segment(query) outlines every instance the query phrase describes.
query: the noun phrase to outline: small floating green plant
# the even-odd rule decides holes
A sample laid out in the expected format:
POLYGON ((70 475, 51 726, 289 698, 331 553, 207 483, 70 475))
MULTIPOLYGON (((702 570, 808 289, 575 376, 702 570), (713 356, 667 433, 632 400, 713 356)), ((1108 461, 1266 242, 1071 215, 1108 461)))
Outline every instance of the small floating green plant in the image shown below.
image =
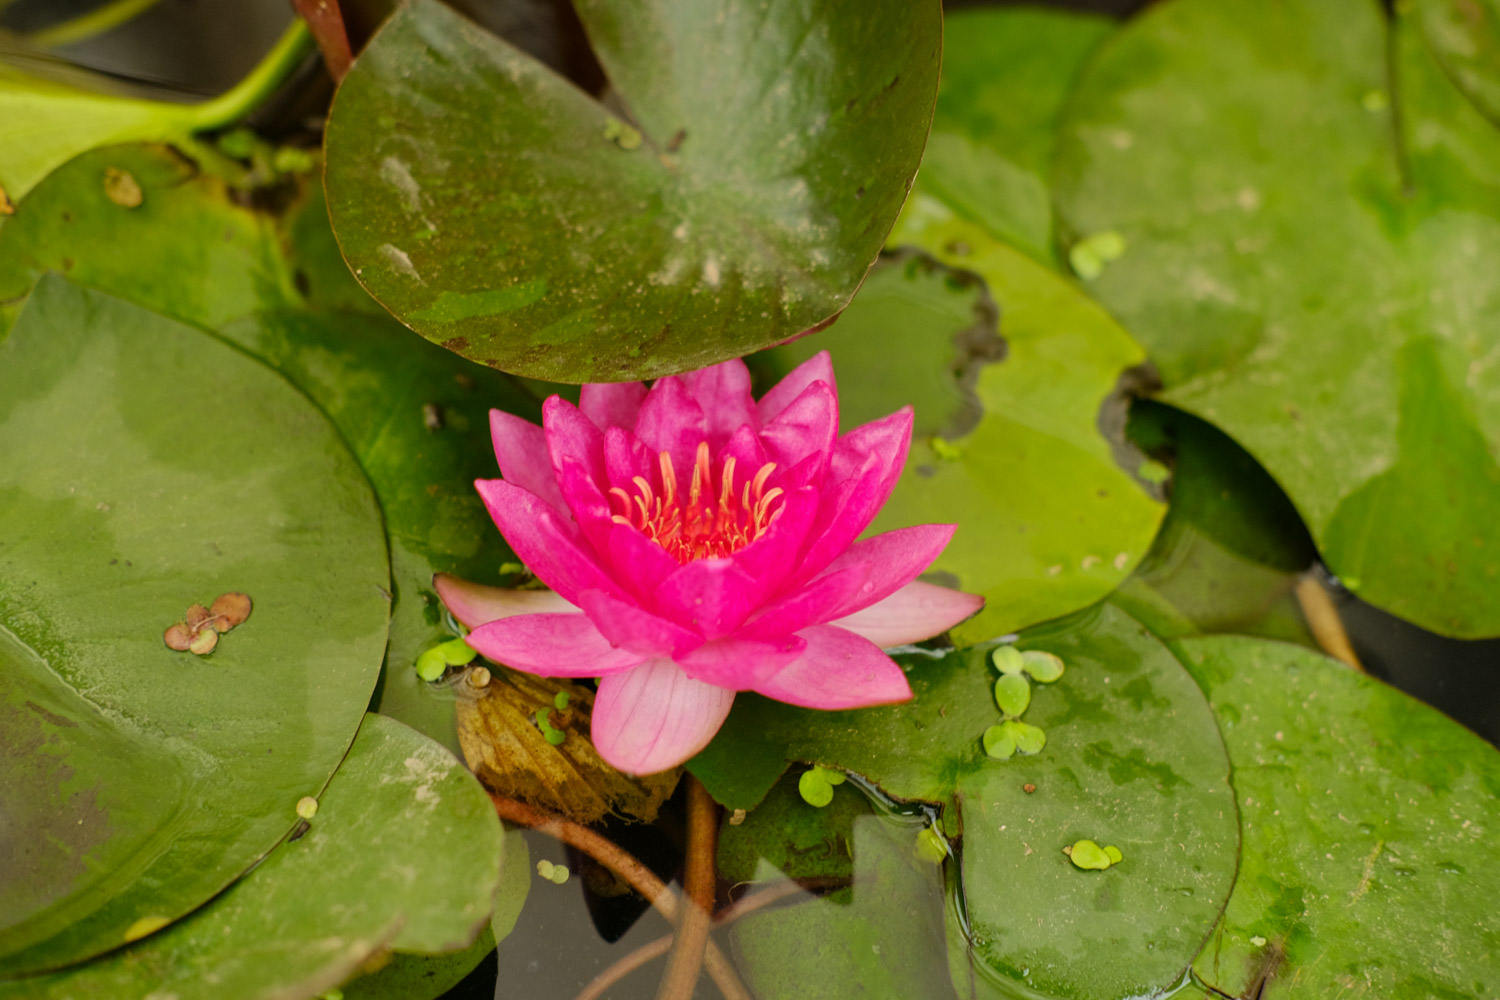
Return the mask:
POLYGON ((1045 747, 1046 737, 1042 729, 1019 720, 1031 704, 1031 681, 1046 684, 1053 683, 1061 677, 1065 669, 1063 661, 1054 654, 1036 650, 1020 651, 1012 646, 1001 646, 994 650, 990 658, 1000 675, 994 686, 994 698, 1005 719, 983 732, 982 743, 987 755, 999 759, 1009 759, 1017 753, 1035 754, 1045 747))
POLYGON ((838 771, 815 765, 800 776, 798 784, 799 793, 806 803, 821 809, 831 803, 834 794, 833 787, 846 781, 845 775, 838 771))

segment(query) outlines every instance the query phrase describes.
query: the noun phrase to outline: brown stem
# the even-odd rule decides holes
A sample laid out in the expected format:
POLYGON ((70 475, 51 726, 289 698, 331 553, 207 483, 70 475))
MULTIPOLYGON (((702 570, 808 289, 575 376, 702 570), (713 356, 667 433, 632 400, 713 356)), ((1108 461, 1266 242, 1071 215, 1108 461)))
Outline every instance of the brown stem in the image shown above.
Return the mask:
MULTIPOLYGON (((537 830, 588 854, 613 872, 649 901, 669 922, 676 923, 681 906, 675 893, 642 863, 617 845, 592 830, 557 816, 543 813, 524 803, 490 793, 500 819, 537 830)), ((754 1000, 723 953, 711 939, 707 943, 703 963, 726 1000, 754 1000)))
POLYGON ((1313 570, 1299 578, 1295 587, 1295 594, 1315 640, 1327 654, 1360 672, 1365 671, 1353 649, 1336 607, 1322 582, 1313 570))
POLYGON ((329 73, 335 83, 339 83, 347 72, 352 61, 351 48, 338 0, 293 0, 293 5, 298 13, 307 24, 320 50, 329 73))
POLYGON ((701 971, 714 905, 716 866, 717 807, 710 795, 695 777, 688 775, 688 834, 684 886, 687 902, 678 925, 675 943, 657 994, 658 1000, 690 1000, 701 971))

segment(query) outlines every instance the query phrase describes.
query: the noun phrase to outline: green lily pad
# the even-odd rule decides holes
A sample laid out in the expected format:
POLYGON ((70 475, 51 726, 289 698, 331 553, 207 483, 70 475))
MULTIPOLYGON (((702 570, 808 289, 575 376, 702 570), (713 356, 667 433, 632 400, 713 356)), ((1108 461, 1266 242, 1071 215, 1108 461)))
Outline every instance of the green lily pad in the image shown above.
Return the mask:
MULTIPOLYGON (((952 988, 941 973, 946 960, 943 920, 943 869, 915 857, 915 844, 921 827, 868 815, 852 817, 852 886, 834 893, 752 913, 735 922, 729 932, 747 984, 756 996, 768 1000, 800 1000, 804 998, 853 996, 899 1000, 951 1000, 952 988)), ((763 878, 775 872, 764 860, 759 873, 763 878)))
POLYGON ((368 45, 338 91, 327 130, 329 205, 345 257, 370 293, 423 335, 475 360, 527 375, 567 381, 618 381, 700 367, 776 343, 830 320, 846 305, 884 241, 918 165, 936 92, 941 30, 939 5, 931 0, 876 0, 853 7, 817 0, 768 20, 761 9, 719 4, 588 0, 577 7, 616 96, 631 112, 630 123, 519 51, 432 0, 414 0, 402 7, 368 45))
POLYGON ((1203 695, 1170 652, 1125 613, 1107 606, 1022 633, 1018 645, 1057 653, 1069 666, 1061 680, 1035 689, 1026 720, 1046 732, 1046 746, 1036 755, 995 761, 985 754, 980 737, 998 718, 990 692, 992 673, 985 648, 901 656, 916 697, 903 705, 833 714, 796 708, 741 694, 718 738, 688 765, 717 797, 720 775, 779 739, 785 759, 814 761, 862 776, 896 799, 944 803, 945 826, 955 808, 962 835, 959 857, 974 977, 1057 997, 1140 996, 1178 983, 1210 932, 1234 880, 1239 833, 1223 743, 1203 695), (1060 848, 1086 837, 1116 845, 1130 861, 1106 885, 1080 877, 1060 848))
POLYGON ((959 10, 946 15, 943 64, 933 128, 925 150, 916 190, 936 197, 964 217, 983 226, 994 237, 1055 268, 1056 264, 1049 175, 1057 122, 1074 79, 1089 56, 1116 25, 1105 17, 1037 7, 1008 6, 959 10))
MULTIPOLYGON (((1194 966, 1201 979, 1228 995, 1266 998, 1340 996, 1355 990, 1373 997, 1480 997, 1500 990, 1500 913, 1495 907, 1500 875, 1489 861, 1489 833, 1500 827, 1500 752, 1433 709, 1307 649, 1243 636, 1184 639, 1178 646, 1184 662, 1208 694, 1228 746, 1244 833, 1239 877, 1220 926, 1194 966)), ((1125 850, 1133 866, 1143 848, 1125 850)))
POLYGON ((1172 465, 1171 502, 1166 519, 1146 559, 1111 598, 1164 638, 1211 633, 1240 633, 1314 644, 1295 595, 1296 580, 1316 563, 1316 548, 1288 497, 1259 464, 1226 434, 1195 416, 1153 401, 1138 401, 1131 406, 1129 436, 1150 454, 1172 465))
POLYGON ((470 484, 495 473, 487 410, 496 406, 540 422, 537 401, 503 374, 477 366, 415 336, 395 322, 354 283, 334 244, 318 187, 305 189, 284 215, 274 216, 243 206, 219 178, 203 173, 169 148, 143 145, 93 151, 57 170, 22 202, 22 210, 0 233, 0 298, 24 294, 38 274, 65 269, 74 279, 192 323, 210 326, 277 369, 323 408, 358 457, 382 504, 389 541, 394 600, 387 664, 376 706, 458 751, 452 695, 421 680, 413 668, 419 655, 447 637, 430 579, 439 571, 498 585, 500 564, 511 557, 470 484), (142 207, 126 212, 104 200, 97 178, 108 167, 130 171, 143 188, 142 207), (138 251, 120 254, 122 244, 138 251))
POLYGON ((947 275, 912 259, 875 272, 844 316, 829 329, 771 352, 773 365, 787 368, 820 349, 830 349, 840 384, 840 420, 846 428, 887 414, 904 403, 916 403, 914 438, 905 472, 871 530, 882 531, 919 523, 957 523, 955 538, 931 567, 941 581, 987 598, 983 612, 952 630, 958 643, 980 641, 1076 611, 1102 598, 1123 580, 1149 547, 1166 508, 1117 463, 1111 443, 1100 430, 1101 421, 1117 423, 1123 439, 1123 400, 1111 401, 1125 371, 1145 360, 1142 352, 1110 318, 1062 279, 955 215, 936 200, 918 196, 908 207, 892 236, 892 244, 918 247, 942 264, 981 278, 985 285, 950 288, 947 275), (981 320, 986 301, 991 324, 998 305, 1000 342, 981 320))
POLYGON ((0 777, 17 812, 0 835, 7 876, 0 884, 0 975, 13 976, 64 966, 125 943, 128 935, 186 914, 248 869, 296 823, 297 800, 320 792, 352 740, 375 682, 386 638, 388 568, 379 508, 352 455, 316 407, 269 368, 198 330, 50 276, 38 285, 0 355, 0 521, 0 635, 4 635, 0 777), (254 614, 204 658, 166 648, 162 633, 192 606, 233 590, 251 595, 254 614))
POLYGON ((1500 496, 1500 380, 1490 377, 1487 360, 1500 344, 1500 271, 1489 264, 1500 252, 1500 136, 1438 68, 1409 15, 1387 21, 1374 3, 1342 7, 1292 0, 1271 17, 1255 0, 1172 0, 1156 5, 1109 41, 1081 78, 1060 143, 1055 181, 1060 211, 1076 234, 1119 230, 1129 249, 1089 286, 1150 352, 1166 386, 1166 400, 1219 425, 1261 462, 1296 504, 1331 569, 1365 600, 1432 631, 1469 638, 1500 634, 1500 549, 1485 543, 1500 496))
POLYGON ((1500 0, 1417 0, 1415 5, 1426 38, 1444 69, 1481 112, 1493 122, 1500 124, 1500 0))
POLYGON ((726 821, 720 828, 717 855, 720 877, 734 884, 750 882, 763 877, 762 865, 770 865, 781 876, 794 879, 848 879, 854 876, 853 835, 855 819, 873 813, 867 797, 851 789, 834 795, 829 806, 814 809, 805 800, 794 782, 789 779, 778 781, 764 800, 746 815, 738 826, 726 821))
MULTIPOLYGON (((322 797, 317 815, 305 833, 276 847, 261 865, 205 907, 141 942, 64 972, 0 984, 0 997, 31 1000, 168 995, 190 1000, 316 996, 350 978, 369 959, 382 950, 463 952, 485 927, 500 870, 502 831, 487 795, 475 779, 444 748, 392 719, 370 714, 322 797)), ((357 984, 350 996, 393 995, 372 993, 357 984)))
MULTIPOLYGON (((496 948, 496 942, 492 931, 487 926, 469 947, 461 951, 432 955, 395 953, 376 971, 362 975, 341 986, 343 1000, 436 1000, 461 982, 496 948)), ((507 870, 514 862, 508 854, 504 863, 507 870)))

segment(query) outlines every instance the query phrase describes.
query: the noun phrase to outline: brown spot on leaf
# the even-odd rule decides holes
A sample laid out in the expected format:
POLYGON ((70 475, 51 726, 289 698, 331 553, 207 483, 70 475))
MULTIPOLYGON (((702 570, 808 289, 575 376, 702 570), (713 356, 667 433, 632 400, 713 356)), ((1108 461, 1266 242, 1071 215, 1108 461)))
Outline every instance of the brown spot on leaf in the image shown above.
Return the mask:
POLYGON ((460 353, 468 347, 469 342, 466 337, 455 337, 443 342, 442 346, 447 349, 456 353, 460 353))
POLYGON ((9 198, 3 187, 0 187, 0 215, 11 215, 15 214, 15 209, 13 204, 9 198))
POLYGON ((1023 785, 1023 791, 1028 794, 1034 793, 1036 789, 1036 785, 1031 783, 1027 783, 1023 785))
POLYGON ((138 183, 131 173, 114 167, 106 168, 104 179, 104 191, 109 200, 119 206, 132 209, 140 206, 144 199, 143 192, 138 183))

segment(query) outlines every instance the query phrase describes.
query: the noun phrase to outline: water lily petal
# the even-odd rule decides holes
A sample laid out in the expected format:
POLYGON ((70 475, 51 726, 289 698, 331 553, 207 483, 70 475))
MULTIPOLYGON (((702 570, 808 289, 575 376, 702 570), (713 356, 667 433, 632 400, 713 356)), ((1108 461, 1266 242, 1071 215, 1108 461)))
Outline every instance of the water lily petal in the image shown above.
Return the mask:
POLYGON ((838 404, 832 388, 826 383, 818 381, 811 384, 773 419, 761 427, 760 438, 770 458, 783 468, 790 468, 810 456, 830 455, 838 435, 838 404))
POLYGON ((603 431, 613 427, 634 429, 641 405, 647 394, 646 386, 639 382, 583 384, 580 391, 579 410, 603 431))
POLYGON ((738 691, 753 689, 802 655, 807 646, 806 640, 796 635, 784 635, 769 641, 748 638, 728 637, 706 643, 686 654, 674 657, 677 664, 690 678, 738 691))
POLYGON ((578 608, 550 590, 522 590, 481 585, 447 573, 438 573, 433 578, 433 585, 440 599, 457 620, 468 628, 473 629, 489 622, 521 614, 557 613, 578 612, 578 608))
POLYGON ((490 421, 493 445, 501 475, 506 480, 538 496, 560 513, 568 512, 552 472, 550 453, 543 428, 501 410, 490 410, 490 421))
POLYGON ((876 645, 862 636, 833 625, 818 625, 798 633, 808 644, 803 655, 755 688, 762 695, 788 703, 814 709, 846 709, 901 702, 911 698, 910 687, 900 667, 876 645))
POLYGON ((592 713, 591 732, 594 745, 606 762, 628 774, 649 774, 680 765, 707 745, 727 716, 735 696, 733 691, 691 679, 668 658, 651 659, 628 671, 610 674, 601 680, 592 713))
POLYGON ((632 603, 621 601, 601 591, 592 590, 580 593, 580 607, 601 633, 615 646, 648 656, 674 656, 687 653, 703 644, 703 639, 696 634, 673 623, 649 613, 632 603))
POLYGON ((618 427, 611 427, 605 433, 605 460, 608 485, 621 487, 631 494, 635 494, 634 477, 641 476, 655 485, 659 472, 657 455, 630 432, 618 427))
POLYGON ((914 580, 927 569, 947 545, 956 529, 955 525, 928 524, 897 529, 857 542, 830 563, 823 575, 837 572, 846 566, 867 565, 873 568, 858 594, 852 594, 849 602, 836 610, 829 618, 847 615, 884 599, 914 580))
POLYGON ((663 582, 680 568, 680 564, 661 547, 632 526, 616 522, 611 524, 607 541, 602 552, 609 569, 642 606, 654 607, 656 593, 663 582))
POLYGON ((576 604, 576 595, 584 590, 599 588, 620 597, 622 592, 584 547, 577 526, 569 519, 565 520, 535 495, 503 480, 478 480, 475 485, 491 516, 516 554, 539 579, 564 598, 576 604))
POLYGON ((837 388, 830 355, 826 350, 818 353, 794 369, 760 399, 758 406, 762 423, 768 423, 777 416, 813 382, 822 381, 836 394, 837 388))
POLYGON ((867 585, 874 568, 869 562, 852 562, 830 570, 787 596, 781 598, 758 613, 737 632, 738 637, 764 639, 788 635, 812 625, 825 623, 837 616, 843 608, 853 602, 867 585))
POLYGON ((469 645, 489 659, 526 672, 549 677, 592 677, 610 674, 640 664, 644 658, 641 654, 614 647, 599 631, 584 613, 520 615, 496 620, 474 629, 466 639, 469 645))
POLYGON ((736 429, 715 455, 717 465, 721 468, 730 457, 734 458, 736 463, 735 480, 737 486, 749 481, 769 459, 756 431, 748 422, 736 429))
POLYGON ((569 461, 579 464, 597 484, 606 484, 606 472, 604 456, 604 433, 576 407, 559 396, 554 395, 546 400, 543 407, 544 428, 552 467, 558 474, 569 461))
POLYGON ((881 600, 854 613, 835 620, 832 624, 863 636, 882 648, 886 648, 924 640, 940 634, 977 612, 984 604, 983 597, 915 580, 881 600))
POLYGON ((784 495, 781 509, 760 537, 730 557, 752 582, 757 605, 771 597, 786 584, 793 581, 788 570, 795 566, 821 510, 820 497, 815 489, 804 487, 784 495))
POLYGON ((690 395, 696 400, 703 411, 708 440, 713 450, 718 451, 736 430, 745 425, 760 426, 760 416, 752 395, 750 373, 744 362, 737 358, 680 376, 690 395))
POLYGON ((698 443, 707 439, 704 412, 679 378, 669 376, 658 380, 651 389, 641 407, 635 431, 636 436, 655 456, 664 451, 671 455, 676 475, 680 478, 690 475, 698 443))
POLYGON ((802 560, 801 572, 804 579, 821 572, 834 558, 843 553, 868 526, 888 498, 904 466, 910 441, 912 410, 908 406, 889 417, 864 425, 840 439, 835 448, 831 476, 832 484, 824 487, 825 501, 819 520, 810 533, 813 539, 802 560))
POLYGON ((747 574, 731 558, 707 558, 684 564, 661 584, 655 595, 655 610, 663 616, 692 629, 706 639, 720 638, 736 630, 756 607, 759 590, 756 580, 747 574))

